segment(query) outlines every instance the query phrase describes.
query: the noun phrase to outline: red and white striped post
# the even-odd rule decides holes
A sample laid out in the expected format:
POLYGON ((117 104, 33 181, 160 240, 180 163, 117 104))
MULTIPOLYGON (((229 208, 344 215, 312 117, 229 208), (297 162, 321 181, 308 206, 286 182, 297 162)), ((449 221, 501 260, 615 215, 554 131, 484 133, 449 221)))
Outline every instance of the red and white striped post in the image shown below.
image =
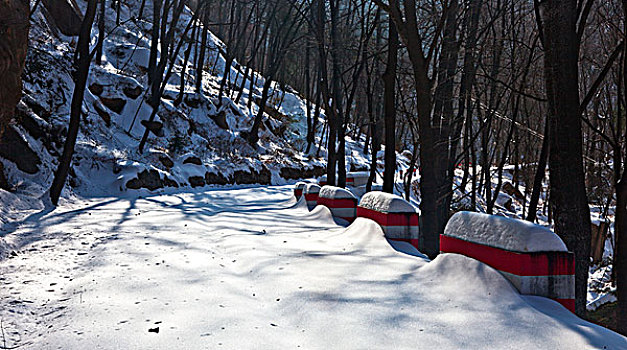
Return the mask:
POLYGON ((303 191, 305 199, 307 203, 308 209, 311 211, 317 205, 319 193, 321 187, 316 184, 306 184, 303 191))
POLYGON ((387 239, 397 241, 404 241, 409 243, 418 249, 419 237, 419 215, 414 207, 400 196, 378 191, 374 191, 365 194, 361 199, 357 208, 357 217, 362 217, 370 219, 378 223, 382 228, 387 239))
POLYGON ((547 228, 524 221, 486 214, 466 212, 458 212, 451 218, 440 238, 440 249, 442 253, 457 253, 476 259, 496 269, 514 285, 521 294, 534 295, 550 298, 558 302, 574 313, 575 287, 575 269, 573 253, 567 251, 566 247, 560 238, 547 228))
POLYGON ((346 174, 346 179, 347 185, 349 185, 355 187, 365 186, 368 182, 369 174, 368 172, 350 172, 346 174))
POLYGON ((358 199, 349 191, 342 188, 331 186, 323 186, 320 190, 317 204, 326 206, 331 211, 333 216, 343 219, 349 222, 354 221, 356 216, 356 210, 358 199))
POLYGON ((305 182, 297 182, 294 187, 294 196, 295 196, 297 200, 301 198, 303 194, 304 186, 305 188, 306 184, 305 182))

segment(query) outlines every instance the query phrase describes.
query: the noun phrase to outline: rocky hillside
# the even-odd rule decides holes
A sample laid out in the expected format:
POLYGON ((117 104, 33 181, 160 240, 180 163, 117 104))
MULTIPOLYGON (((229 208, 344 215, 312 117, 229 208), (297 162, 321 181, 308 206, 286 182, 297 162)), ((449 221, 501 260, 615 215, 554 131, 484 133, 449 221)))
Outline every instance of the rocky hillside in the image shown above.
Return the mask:
MULTIPOLYGON (((150 40, 151 2, 146 2, 143 21, 131 17, 138 12, 139 1, 131 0, 122 3, 120 25, 116 25, 114 9, 106 8, 106 37, 101 65, 92 64, 75 155, 69 181, 70 188, 94 195, 112 195, 130 190, 187 187, 200 187, 212 184, 282 183, 286 180, 319 176, 324 172, 325 148, 312 147, 312 154, 304 154, 306 133, 305 102, 289 87, 274 86, 261 130, 259 143, 253 148, 240 135, 251 128, 264 81, 263 77, 255 72, 253 90, 245 90, 238 102, 228 88, 223 98, 218 100, 219 83, 225 69, 231 70, 229 86, 241 86, 244 67, 236 63, 227 68, 220 52, 223 45, 215 36, 210 35, 206 70, 202 83, 202 93, 196 93, 194 88, 196 71, 188 65, 182 95, 179 90, 184 59, 182 49, 176 58, 156 122, 149 125, 145 122, 152 110, 148 103, 147 74, 150 40), (152 130, 146 149, 140 154, 138 145, 147 124, 152 130)), ((0 149, 0 160, 7 180, 3 187, 14 193, 43 194, 49 185, 64 141, 69 119, 70 102, 73 90, 72 67, 78 11, 84 10, 86 2, 79 0, 77 4, 62 1, 53 6, 45 2, 33 14, 24 78, 24 96, 18 107, 16 122, 6 130, 0 149)), ((347 142, 352 169, 364 169, 368 162, 354 142, 347 142)), ((193 13, 186 8, 177 28, 179 40, 193 13)), ((96 44, 98 32, 94 26, 92 45, 96 44)))

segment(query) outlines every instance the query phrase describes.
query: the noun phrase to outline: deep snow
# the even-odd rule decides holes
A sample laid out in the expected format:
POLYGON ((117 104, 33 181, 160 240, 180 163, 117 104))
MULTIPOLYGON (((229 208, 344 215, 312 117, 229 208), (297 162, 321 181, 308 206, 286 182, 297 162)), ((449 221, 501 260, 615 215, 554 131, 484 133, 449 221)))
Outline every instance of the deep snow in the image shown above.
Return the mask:
POLYGON ((303 200, 295 202, 291 186, 221 189, 120 198, 90 198, 50 211, 44 209, 10 228, 19 251, 16 256, 0 261, 1 292, 0 313, 7 347, 20 346, 25 349, 136 349, 276 349, 291 348, 318 349, 408 348, 471 349, 487 348, 510 349, 566 349, 627 349, 627 338, 581 320, 556 303, 546 298, 521 296, 498 272, 470 258, 446 253, 430 263, 408 245, 398 245, 395 251, 384 238, 381 229, 371 220, 359 219, 347 229, 334 223, 327 208, 319 207, 309 213, 303 200))

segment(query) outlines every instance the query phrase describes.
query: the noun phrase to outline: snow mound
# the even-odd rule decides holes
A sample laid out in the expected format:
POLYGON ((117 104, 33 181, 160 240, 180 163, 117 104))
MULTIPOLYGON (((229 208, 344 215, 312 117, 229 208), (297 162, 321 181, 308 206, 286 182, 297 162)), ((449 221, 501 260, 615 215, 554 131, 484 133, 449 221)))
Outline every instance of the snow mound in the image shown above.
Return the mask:
POLYGON ((379 191, 372 191, 364 195, 359 202, 359 206, 368 209, 384 213, 415 213, 416 209, 408 202, 401 197, 400 196, 379 191))
POLYGON ((498 216, 472 212, 457 212, 449 221, 445 229, 444 234, 449 236, 506 250, 522 252, 567 251, 565 244, 555 233, 544 227, 525 221, 498 216))
POLYGON ((357 199, 351 192, 343 188, 332 186, 323 186, 320 190, 319 197, 323 198, 336 199, 357 199))

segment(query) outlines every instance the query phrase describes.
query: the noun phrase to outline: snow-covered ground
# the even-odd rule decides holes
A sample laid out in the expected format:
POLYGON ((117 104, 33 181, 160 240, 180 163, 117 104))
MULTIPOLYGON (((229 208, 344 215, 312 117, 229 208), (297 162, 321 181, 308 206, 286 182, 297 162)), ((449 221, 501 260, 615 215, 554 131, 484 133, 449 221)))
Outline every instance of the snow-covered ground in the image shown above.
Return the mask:
POLYGON ((555 302, 545 298, 521 296, 498 272, 470 258, 446 253, 430 262, 405 244, 392 249, 375 222, 360 218, 348 229, 334 223, 327 208, 319 207, 311 212, 293 199, 291 186, 191 190, 139 197, 87 198, 50 211, 35 212, 24 221, 8 226, 16 252, 0 263, 0 280, 2 284, 0 303, 1 347, 28 349, 219 349, 329 349, 399 348, 484 349, 627 349, 627 338, 580 319, 555 302))

